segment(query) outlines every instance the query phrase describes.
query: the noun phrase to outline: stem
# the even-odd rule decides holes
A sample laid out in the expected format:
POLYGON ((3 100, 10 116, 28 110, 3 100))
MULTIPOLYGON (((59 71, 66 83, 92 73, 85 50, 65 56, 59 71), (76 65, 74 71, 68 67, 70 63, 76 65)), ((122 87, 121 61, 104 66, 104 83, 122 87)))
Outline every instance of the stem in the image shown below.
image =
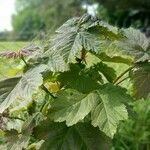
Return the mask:
POLYGON ((23 56, 22 54, 21 57, 20 57, 27 67, 29 66, 23 56))
POLYGON ((129 78, 129 77, 130 76, 126 77, 118 82, 119 83, 114 83, 117 85, 118 85, 124 81, 129 78))
POLYGON ((14 119, 21 120, 22 121, 26 121, 23 119, 18 117, 14 117, 6 116, 8 117, 4 116, 5 118, 14 119))
POLYGON ((57 98, 45 87, 42 83, 41 87, 46 93, 51 94, 49 95, 53 98, 57 98))
POLYGON ((129 68, 119 75, 113 82, 114 84, 118 82, 119 78, 120 79, 127 73, 135 67, 133 66, 129 68))
POLYGON ((87 53, 85 49, 83 48, 81 52, 81 59, 84 63, 85 61, 85 64, 87 64, 86 59, 86 55, 87 53))
POLYGON ((40 112, 42 112, 44 107, 46 104, 45 100, 40 109, 40 112))
POLYGON ((47 103, 49 105, 47 102, 47 99, 45 95, 45 99, 40 109, 40 113, 41 111, 43 114, 43 110, 47 103))

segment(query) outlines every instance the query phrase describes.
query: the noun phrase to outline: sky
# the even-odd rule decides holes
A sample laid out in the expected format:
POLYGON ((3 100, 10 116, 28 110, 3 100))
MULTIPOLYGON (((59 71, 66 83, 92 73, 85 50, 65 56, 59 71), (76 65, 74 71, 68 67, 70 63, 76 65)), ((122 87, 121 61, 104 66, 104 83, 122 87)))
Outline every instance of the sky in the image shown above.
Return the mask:
POLYGON ((16 13, 15 12, 15 0, 0 0, 0 31, 2 31, 6 30, 10 31, 12 30, 11 19, 12 14, 16 13))

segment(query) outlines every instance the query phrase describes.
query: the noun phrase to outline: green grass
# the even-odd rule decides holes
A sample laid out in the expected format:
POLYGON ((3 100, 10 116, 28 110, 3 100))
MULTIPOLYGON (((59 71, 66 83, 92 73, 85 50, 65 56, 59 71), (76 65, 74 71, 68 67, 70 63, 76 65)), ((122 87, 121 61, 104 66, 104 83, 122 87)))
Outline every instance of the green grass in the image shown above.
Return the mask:
POLYGON ((8 51, 12 50, 10 51, 19 50, 28 44, 26 43, 28 42, 24 42, 20 41, 18 42, 14 42, 12 41, 13 42, 8 41, 9 42, 0 42, 0 51, 5 51, 10 50, 8 51))

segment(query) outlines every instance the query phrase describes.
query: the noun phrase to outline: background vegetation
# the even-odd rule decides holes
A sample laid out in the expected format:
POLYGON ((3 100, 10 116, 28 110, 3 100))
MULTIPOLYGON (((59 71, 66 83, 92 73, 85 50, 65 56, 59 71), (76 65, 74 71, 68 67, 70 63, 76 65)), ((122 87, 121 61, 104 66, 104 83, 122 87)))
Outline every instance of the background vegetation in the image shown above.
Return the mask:
POLYGON ((12 16, 13 32, 9 33, 10 32, 4 32, 0 33, 0 40, 30 40, 34 38, 34 37, 38 35, 42 38, 45 34, 45 33, 49 32, 53 33, 55 29, 63 23, 70 18, 74 16, 80 16, 86 12, 96 15, 100 18, 107 21, 113 25, 116 25, 120 27, 127 27, 132 26, 138 28, 149 35, 150 29, 150 5, 149 0, 142 0, 144 1, 136 0, 93 0, 48 0, 16 0, 16 14, 12 16))

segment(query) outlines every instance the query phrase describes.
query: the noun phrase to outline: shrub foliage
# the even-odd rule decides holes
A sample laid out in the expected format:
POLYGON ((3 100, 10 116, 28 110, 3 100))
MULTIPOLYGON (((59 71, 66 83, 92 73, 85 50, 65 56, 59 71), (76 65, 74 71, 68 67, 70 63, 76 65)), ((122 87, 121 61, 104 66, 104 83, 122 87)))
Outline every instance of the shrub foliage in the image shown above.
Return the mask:
MULTIPOLYGON (((50 150, 83 150, 81 149, 92 150, 109 149, 110 143, 114 136, 121 121, 128 119, 134 110, 130 105, 135 100, 148 97, 150 90, 150 41, 145 35, 138 30, 132 28, 126 29, 120 29, 98 19, 85 14, 81 17, 74 18, 69 20, 56 30, 56 32, 45 44, 36 46, 37 50, 34 47, 34 52, 30 53, 31 49, 24 49, 24 53, 14 53, 18 57, 25 63, 23 73, 15 77, 0 81, 0 102, 1 124, 2 144, 0 148, 11 150, 33 149, 50 150), (115 69, 111 64, 115 63, 119 65, 126 64, 127 69, 118 76, 115 69), (132 90, 122 83, 127 82, 132 83, 132 90)), ((13 53, 1 53, 0 57, 15 58, 13 53)))

